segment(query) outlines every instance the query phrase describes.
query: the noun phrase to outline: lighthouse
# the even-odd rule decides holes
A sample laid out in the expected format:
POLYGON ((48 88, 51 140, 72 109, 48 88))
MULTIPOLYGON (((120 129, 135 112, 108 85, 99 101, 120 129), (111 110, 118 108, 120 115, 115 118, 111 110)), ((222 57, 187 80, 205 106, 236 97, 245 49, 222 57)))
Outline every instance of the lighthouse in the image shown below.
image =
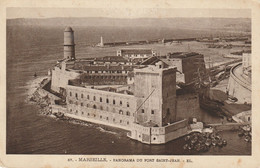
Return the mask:
POLYGON ((101 35, 100 47, 104 47, 103 38, 101 35))
POLYGON ((66 27, 64 31, 64 59, 73 60, 75 60, 75 49, 74 36, 74 32, 72 28, 70 27, 66 27))

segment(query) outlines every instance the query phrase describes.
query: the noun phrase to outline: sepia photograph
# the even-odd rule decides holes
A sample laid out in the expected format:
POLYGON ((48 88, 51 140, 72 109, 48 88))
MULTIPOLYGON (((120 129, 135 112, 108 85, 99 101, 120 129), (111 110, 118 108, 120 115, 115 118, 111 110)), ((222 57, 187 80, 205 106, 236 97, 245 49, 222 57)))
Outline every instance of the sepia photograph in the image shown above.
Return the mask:
POLYGON ((160 8, 154 9, 140 8, 136 9, 118 8, 111 9, 99 8, 43 8, 9 7, 6 11, 6 154, 48 154, 115 155, 243 155, 250 156, 252 152, 252 143, 251 82, 252 71, 251 56, 252 51, 251 9, 187 9, 183 8, 168 9, 160 8))

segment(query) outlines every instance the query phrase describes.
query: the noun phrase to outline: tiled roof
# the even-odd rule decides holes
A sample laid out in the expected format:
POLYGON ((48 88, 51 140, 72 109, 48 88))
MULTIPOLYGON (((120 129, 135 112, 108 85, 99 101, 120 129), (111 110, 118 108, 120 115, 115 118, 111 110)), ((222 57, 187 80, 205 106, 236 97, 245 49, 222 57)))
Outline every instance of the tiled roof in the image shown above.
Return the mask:
POLYGON ((108 62, 106 61, 113 62, 128 62, 125 58, 118 56, 106 56, 104 57, 96 58, 93 60, 101 62, 108 62))
POLYGON ((200 55, 200 54, 193 52, 177 52, 173 53, 168 53, 167 56, 169 56, 171 58, 185 58, 195 56, 200 55))
POLYGON ((132 71, 134 67, 132 66, 125 66, 127 65, 123 66, 124 65, 120 66, 113 66, 109 65, 111 66, 84 66, 83 69, 85 71, 132 71))
POLYGON ((124 54, 152 54, 152 50, 150 49, 121 49, 121 53, 124 54))

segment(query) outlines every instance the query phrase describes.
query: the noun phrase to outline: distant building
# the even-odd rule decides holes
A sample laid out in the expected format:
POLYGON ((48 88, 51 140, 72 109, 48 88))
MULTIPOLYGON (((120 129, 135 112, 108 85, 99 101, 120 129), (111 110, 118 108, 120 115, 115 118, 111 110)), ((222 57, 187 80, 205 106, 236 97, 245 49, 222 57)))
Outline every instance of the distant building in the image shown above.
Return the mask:
POLYGON ((136 60, 136 59, 140 61, 140 62, 148 58, 148 57, 155 56, 156 54, 156 52, 151 49, 139 48, 127 48, 125 49, 121 49, 117 51, 117 56, 121 56, 125 58, 126 58, 131 61, 136 60))
POLYGON ((242 64, 243 70, 245 70, 249 68, 250 68, 252 63, 251 62, 251 51, 247 51, 249 52, 244 52, 242 56, 242 64))

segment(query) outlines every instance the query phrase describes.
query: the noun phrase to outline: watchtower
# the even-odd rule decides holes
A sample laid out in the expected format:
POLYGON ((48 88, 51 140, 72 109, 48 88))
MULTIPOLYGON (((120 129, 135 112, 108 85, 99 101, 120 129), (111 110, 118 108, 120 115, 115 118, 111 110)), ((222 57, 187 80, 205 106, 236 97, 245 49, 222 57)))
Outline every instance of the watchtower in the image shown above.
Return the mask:
POLYGON ((74 32, 72 28, 70 27, 66 27, 64 31, 64 59, 75 60, 75 49, 74 36, 74 32))

